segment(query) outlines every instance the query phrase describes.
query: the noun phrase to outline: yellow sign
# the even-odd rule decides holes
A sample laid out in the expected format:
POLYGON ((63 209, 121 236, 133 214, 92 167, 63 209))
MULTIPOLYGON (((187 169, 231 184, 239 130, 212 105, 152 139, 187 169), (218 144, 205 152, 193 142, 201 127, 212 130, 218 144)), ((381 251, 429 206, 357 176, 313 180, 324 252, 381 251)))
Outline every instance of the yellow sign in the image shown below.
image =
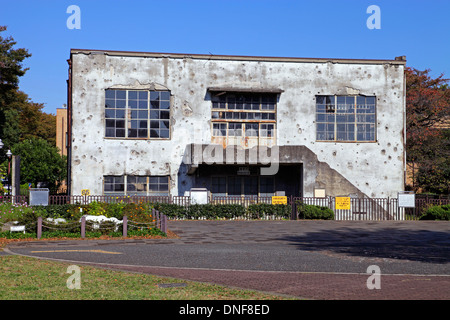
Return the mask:
POLYGON ((287 196, 272 196, 272 204, 287 204, 287 196))
POLYGON ((89 196, 90 194, 90 189, 82 189, 81 191, 81 195, 85 196, 89 196))
POLYGON ((350 210, 351 208, 351 204, 350 197, 336 197, 335 200, 335 209, 338 210, 350 210))

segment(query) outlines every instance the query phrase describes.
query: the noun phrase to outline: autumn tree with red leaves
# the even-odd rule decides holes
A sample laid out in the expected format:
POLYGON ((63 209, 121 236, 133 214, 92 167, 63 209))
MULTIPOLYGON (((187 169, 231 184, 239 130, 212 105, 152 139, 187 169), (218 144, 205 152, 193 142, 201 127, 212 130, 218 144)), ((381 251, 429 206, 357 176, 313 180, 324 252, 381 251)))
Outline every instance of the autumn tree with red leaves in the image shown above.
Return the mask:
POLYGON ((413 189, 418 190, 419 188, 426 192, 443 193, 449 194, 450 178, 450 136, 448 126, 450 119, 450 96, 449 79, 445 79, 442 74, 436 78, 430 77, 430 70, 421 71, 411 68, 406 68, 406 129, 407 137, 406 144, 408 165, 413 168, 413 189))

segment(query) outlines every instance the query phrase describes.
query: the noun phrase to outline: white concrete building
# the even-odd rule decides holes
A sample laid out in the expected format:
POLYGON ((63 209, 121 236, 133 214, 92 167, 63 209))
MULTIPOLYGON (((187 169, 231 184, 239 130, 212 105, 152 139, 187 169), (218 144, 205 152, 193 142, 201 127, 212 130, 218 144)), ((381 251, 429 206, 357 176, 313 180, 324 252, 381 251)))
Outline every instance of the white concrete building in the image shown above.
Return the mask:
POLYGON ((69 139, 68 153, 70 194, 77 195, 84 189, 89 189, 91 194, 152 195, 183 195, 193 187, 207 188, 213 195, 272 195, 279 192, 289 196, 313 196, 321 193, 329 196, 396 197, 398 192, 404 190, 405 170, 405 57, 398 57, 393 60, 331 59, 230 56, 84 50, 73 49, 70 56, 68 85, 69 139))

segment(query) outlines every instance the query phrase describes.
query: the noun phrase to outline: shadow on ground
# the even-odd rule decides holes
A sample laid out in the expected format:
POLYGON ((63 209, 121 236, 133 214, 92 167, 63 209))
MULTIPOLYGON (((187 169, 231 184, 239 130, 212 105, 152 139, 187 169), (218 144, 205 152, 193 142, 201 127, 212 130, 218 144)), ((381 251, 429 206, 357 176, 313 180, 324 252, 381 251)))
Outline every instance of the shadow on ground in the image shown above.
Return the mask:
POLYGON ((388 228, 370 231, 362 229, 350 228, 335 230, 327 230, 314 232, 310 232, 303 236, 288 236, 277 239, 287 241, 292 245, 297 246, 299 250, 314 251, 324 251, 358 257, 381 258, 396 259, 434 263, 450 263, 450 232, 423 230, 400 230, 388 228))

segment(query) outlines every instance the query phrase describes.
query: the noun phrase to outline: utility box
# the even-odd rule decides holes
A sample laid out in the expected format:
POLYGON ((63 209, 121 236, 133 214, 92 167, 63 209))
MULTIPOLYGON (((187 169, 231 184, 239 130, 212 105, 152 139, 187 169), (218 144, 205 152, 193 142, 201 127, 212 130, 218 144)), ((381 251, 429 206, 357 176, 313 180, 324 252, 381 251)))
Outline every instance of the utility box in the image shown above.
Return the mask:
POLYGON ((49 189, 47 188, 31 188, 30 190, 29 188, 30 194, 29 198, 30 200, 30 205, 39 205, 46 206, 48 205, 49 197, 49 189))

